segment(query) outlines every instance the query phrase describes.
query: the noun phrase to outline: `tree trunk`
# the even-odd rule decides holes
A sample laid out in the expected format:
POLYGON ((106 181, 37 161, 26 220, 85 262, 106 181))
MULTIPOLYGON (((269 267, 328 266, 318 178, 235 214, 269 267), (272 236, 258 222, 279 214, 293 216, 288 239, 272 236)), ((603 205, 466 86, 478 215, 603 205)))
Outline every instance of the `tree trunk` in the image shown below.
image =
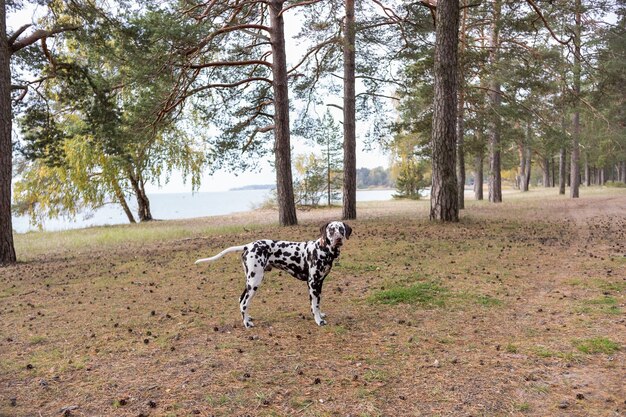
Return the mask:
POLYGON ((11 54, 8 47, 6 25, 6 6, 4 0, 0 0, 0 265, 16 263, 16 257, 13 236, 11 210, 12 155, 12 121, 10 60, 11 54))
POLYGON ((131 183, 137 201, 138 207, 138 217, 140 222, 150 221, 153 219, 151 214, 150 207, 150 203, 148 198, 145 192, 145 188, 144 184, 143 179, 138 176, 136 176, 130 171, 128 171, 128 177, 131 183))
POLYGON ((118 202, 122 207, 130 223, 136 223, 133 215, 127 203, 126 199, 117 179, 114 179, 112 182, 113 189, 118 202))
POLYGON ((275 144, 274 143, 277 195, 279 215, 279 224, 283 226, 296 225, 297 221, 292 178, 290 137, 289 114, 289 105, 284 31, 284 21, 281 13, 283 6, 284 0, 272 0, 269 5, 271 28, 270 42, 271 40, 274 102, 274 122, 275 144))
POLYGON ((559 155, 559 195, 565 195, 566 175, 566 151, 564 147, 561 147, 559 155))
POLYGON ((580 151, 579 147, 580 135, 580 106, 579 102, 581 89, 581 10, 581 0, 576 0, 575 6, 576 8, 575 14, 576 26, 575 24, 574 49, 573 90, 575 95, 575 99, 573 119, 572 145, 571 164, 571 175, 570 198, 579 198, 579 186, 580 182, 579 167, 580 151))
MULTIPOLYGON (((464 135, 465 129, 464 118, 465 114, 464 110, 465 104, 465 64, 465 56, 467 12, 467 8, 464 8, 460 34, 459 57, 458 86, 458 103, 457 126, 457 148, 456 152, 458 197, 459 203, 459 210, 464 209, 464 199, 466 175, 465 174, 464 135)), ((463 0, 464 7, 467 0, 463 0)))
POLYGON ((327 139, 327 193, 327 204, 330 208, 331 204, 331 165, 330 144, 330 139, 327 139))
POLYGON ((355 5, 354 0, 345 0, 345 23, 343 45, 344 71, 343 114, 344 143, 343 145, 344 155, 343 204, 343 219, 355 219, 357 215, 356 210, 356 135, 355 86, 355 35, 356 31, 355 22, 355 5))
POLYGON ((523 191, 523 184, 525 180, 526 158, 525 148, 524 144, 520 144, 522 145, 518 145, 518 149, 519 163, 518 173, 516 177, 516 186, 519 190, 523 191))
POLYGON ((589 187, 591 184, 590 171, 590 167, 587 154, 585 154, 584 173, 584 180, 585 186, 589 187))
POLYGON ((551 186, 550 181, 550 160, 548 157, 544 157, 542 166, 543 172, 543 186, 547 188, 551 186))
POLYGON ((602 186, 605 184, 605 168, 603 167, 599 169, 599 185, 602 186))
POLYGON ((626 183, 626 161, 621 161, 620 166, 621 166, 620 173, 620 181, 626 183))
POLYGON ((483 180, 484 182, 483 173, 484 154, 481 152, 474 157, 474 190, 475 200, 479 201, 483 199, 483 180))
POLYGON ((525 183, 526 191, 528 191, 530 183, 531 175, 532 160, 531 155, 531 151, 530 146, 526 146, 526 162, 525 183))
POLYGON ((501 5, 501 0, 495 0, 494 4, 492 28, 490 43, 489 59, 492 79, 489 84, 489 99, 492 109, 492 113, 489 128, 489 202, 502 202, 501 175, 501 153, 500 148, 501 122, 499 112, 501 98, 500 83, 498 79, 497 68, 499 57, 499 32, 501 5))
POLYGON ((430 212, 430 219, 449 222, 455 222, 459 220, 457 181, 455 165, 456 160, 457 130, 457 104, 458 92, 457 87, 458 59, 459 5, 458 0, 441 0, 437 3, 434 72, 434 92, 432 142, 432 182, 430 212))

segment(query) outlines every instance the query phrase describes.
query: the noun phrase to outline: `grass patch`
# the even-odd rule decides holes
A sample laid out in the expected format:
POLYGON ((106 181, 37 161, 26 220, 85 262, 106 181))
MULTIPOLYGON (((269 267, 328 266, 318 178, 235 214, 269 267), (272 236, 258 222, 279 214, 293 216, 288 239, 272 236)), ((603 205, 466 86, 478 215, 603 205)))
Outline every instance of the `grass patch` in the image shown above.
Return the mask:
POLYGON ((492 297, 488 295, 479 295, 477 296, 476 297, 476 302, 480 305, 484 306, 485 307, 493 307, 500 306, 502 305, 502 301, 496 298, 492 297))
POLYGON ((574 353, 569 352, 565 352, 555 351, 547 348, 543 346, 536 346, 531 348, 532 353, 539 357, 544 358, 557 358, 572 361, 575 359, 574 353))
POLYGON ((515 344, 510 343, 505 347, 505 351, 508 353, 512 353, 513 354, 518 353, 519 349, 515 344))
POLYGON ((583 306, 576 310, 581 313, 590 313, 594 312, 614 315, 621 314, 621 310, 619 306, 616 298, 609 296, 605 296, 597 298, 583 301, 583 306))
POLYGON ((621 292, 626 291, 626 281, 611 282, 604 279, 599 278, 584 280, 578 278, 568 281, 569 285, 582 287, 587 288, 596 288, 604 291, 621 292))
POLYGON ((376 303, 392 305, 403 304, 417 304, 427 306, 435 306, 440 307, 444 306, 449 293, 447 289, 434 282, 420 282, 408 287, 398 287, 392 288, 375 293, 368 298, 371 303, 376 303))
POLYGON ((595 354, 599 353, 610 354, 615 353, 620 350, 620 346, 618 343, 611 340, 605 337, 597 337, 595 338, 591 338, 578 340, 574 342, 574 346, 575 346, 577 350, 585 354, 595 354))

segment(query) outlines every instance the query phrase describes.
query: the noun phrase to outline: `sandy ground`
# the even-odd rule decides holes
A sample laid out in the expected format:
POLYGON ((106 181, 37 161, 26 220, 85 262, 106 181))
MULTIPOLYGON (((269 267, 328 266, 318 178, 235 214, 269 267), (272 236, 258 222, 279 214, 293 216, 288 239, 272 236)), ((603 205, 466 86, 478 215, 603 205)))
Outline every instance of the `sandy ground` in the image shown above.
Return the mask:
POLYGON ((366 203, 359 206, 359 219, 351 222, 355 231, 325 284, 322 307, 328 315, 328 326, 317 327, 309 314, 306 290, 302 283, 276 271, 269 273, 251 308, 257 327, 248 331, 241 326, 236 302, 243 284, 240 262, 234 254, 210 266, 196 267, 192 262, 229 246, 261 238, 312 239, 323 221, 340 217, 340 209, 299 212, 300 227, 276 228, 276 212, 264 211, 159 224, 193 229, 189 236, 71 249, 62 247, 29 257, 27 262, 0 270, 0 416, 470 416, 623 416, 626 411, 626 345, 626 193, 598 191, 575 200, 538 193, 513 197, 499 205, 469 201, 459 224, 434 224, 427 221, 427 202, 366 203), (379 302, 392 291, 409 288, 420 291, 415 297, 390 303, 379 302), (233 226, 228 232, 213 233, 211 227, 233 226))

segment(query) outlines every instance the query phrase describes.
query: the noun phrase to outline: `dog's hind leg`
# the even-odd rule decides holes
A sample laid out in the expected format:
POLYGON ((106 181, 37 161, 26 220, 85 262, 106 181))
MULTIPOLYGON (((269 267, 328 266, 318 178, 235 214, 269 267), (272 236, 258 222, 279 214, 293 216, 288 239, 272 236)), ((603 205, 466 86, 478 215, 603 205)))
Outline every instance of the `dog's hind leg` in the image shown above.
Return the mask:
POLYGON ((264 273, 264 268, 260 265, 257 264, 246 268, 246 287, 240 297, 240 309, 243 319, 243 323, 246 328, 249 328, 254 326, 252 319, 249 314, 250 303, 257 291, 263 279, 264 273))

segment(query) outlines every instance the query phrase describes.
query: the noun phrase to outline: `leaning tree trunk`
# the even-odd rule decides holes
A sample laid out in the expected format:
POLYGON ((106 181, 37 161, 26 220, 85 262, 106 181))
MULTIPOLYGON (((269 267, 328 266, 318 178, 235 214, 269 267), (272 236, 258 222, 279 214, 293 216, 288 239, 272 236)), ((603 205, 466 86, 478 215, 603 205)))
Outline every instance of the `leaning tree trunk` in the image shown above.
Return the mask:
POLYGON ((457 180, 455 167, 457 138, 457 94, 459 11, 459 0, 442 0, 437 3, 434 72, 434 92, 432 142, 432 182, 430 212, 430 219, 450 222, 459 220, 459 210, 457 188, 457 180))
POLYGON ((126 199, 117 179, 113 179, 111 182, 114 192, 119 204, 120 204, 130 223, 134 224, 136 222, 131 210, 127 203, 126 199))
POLYGON ((579 103, 581 88, 581 0, 576 0, 575 6, 576 8, 575 14, 576 26, 575 24, 574 49, 573 89, 575 97, 575 105, 573 117, 573 125, 572 140, 570 194, 570 198, 578 198, 580 181, 579 168, 580 151, 579 147, 580 135, 580 107, 579 103))
POLYGON ((135 175, 130 171, 128 171, 128 178, 131 183, 132 188, 136 198, 138 206, 138 217, 140 222, 150 221, 153 219, 151 213, 149 200, 145 192, 145 187, 142 179, 135 175))
POLYGON ((284 0, 272 0, 269 4, 271 28, 271 34, 270 38, 273 61, 272 65, 274 101, 275 164, 277 183, 277 195, 279 215, 279 222, 281 226, 297 225, 297 220, 294 196, 291 163, 288 87, 283 16, 281 12, 283 8, 284 0))
POLYGON ((482 149, 474 158, 474 190, 475 200, 483 200, 483 192, 484 170, 483 166, 484 164, 484 155, 482 149))
POLYGON ((344 141, 343 145, 344 155, 344 160, 343 167, 344 171, 343 186, 343 219, 355 219, 357 215, 356 210, 356 131, 355 88, 355 9, 354 0, 345 0, 345 13, 346 11, 343 45, 344 69, 343 127, 344 131, 344 141))
POLYGON ((16 263, 16 257, 13 236, 11 210, 12 153, 12 140, 11 136, 12 130, 11 85, 10 60, 11 54, 8 47, 6 25, 6 11, 5 0, 0 0, 0 7, 0 265, 16 263))
POLYGON ((499 111, 501 100, 501 87, 498 79, 497 68, 499 56, 499 32, 501 5, 501 0, 495 0, 494 5, 492 28, 490 43, 489 61, 491 66, 492 76, 489 86, 489 99, 492 110, 492 114, 490 119, 489 146, 489 202, 502 202, 501 157, 500 145, 501 123, 499 111))

